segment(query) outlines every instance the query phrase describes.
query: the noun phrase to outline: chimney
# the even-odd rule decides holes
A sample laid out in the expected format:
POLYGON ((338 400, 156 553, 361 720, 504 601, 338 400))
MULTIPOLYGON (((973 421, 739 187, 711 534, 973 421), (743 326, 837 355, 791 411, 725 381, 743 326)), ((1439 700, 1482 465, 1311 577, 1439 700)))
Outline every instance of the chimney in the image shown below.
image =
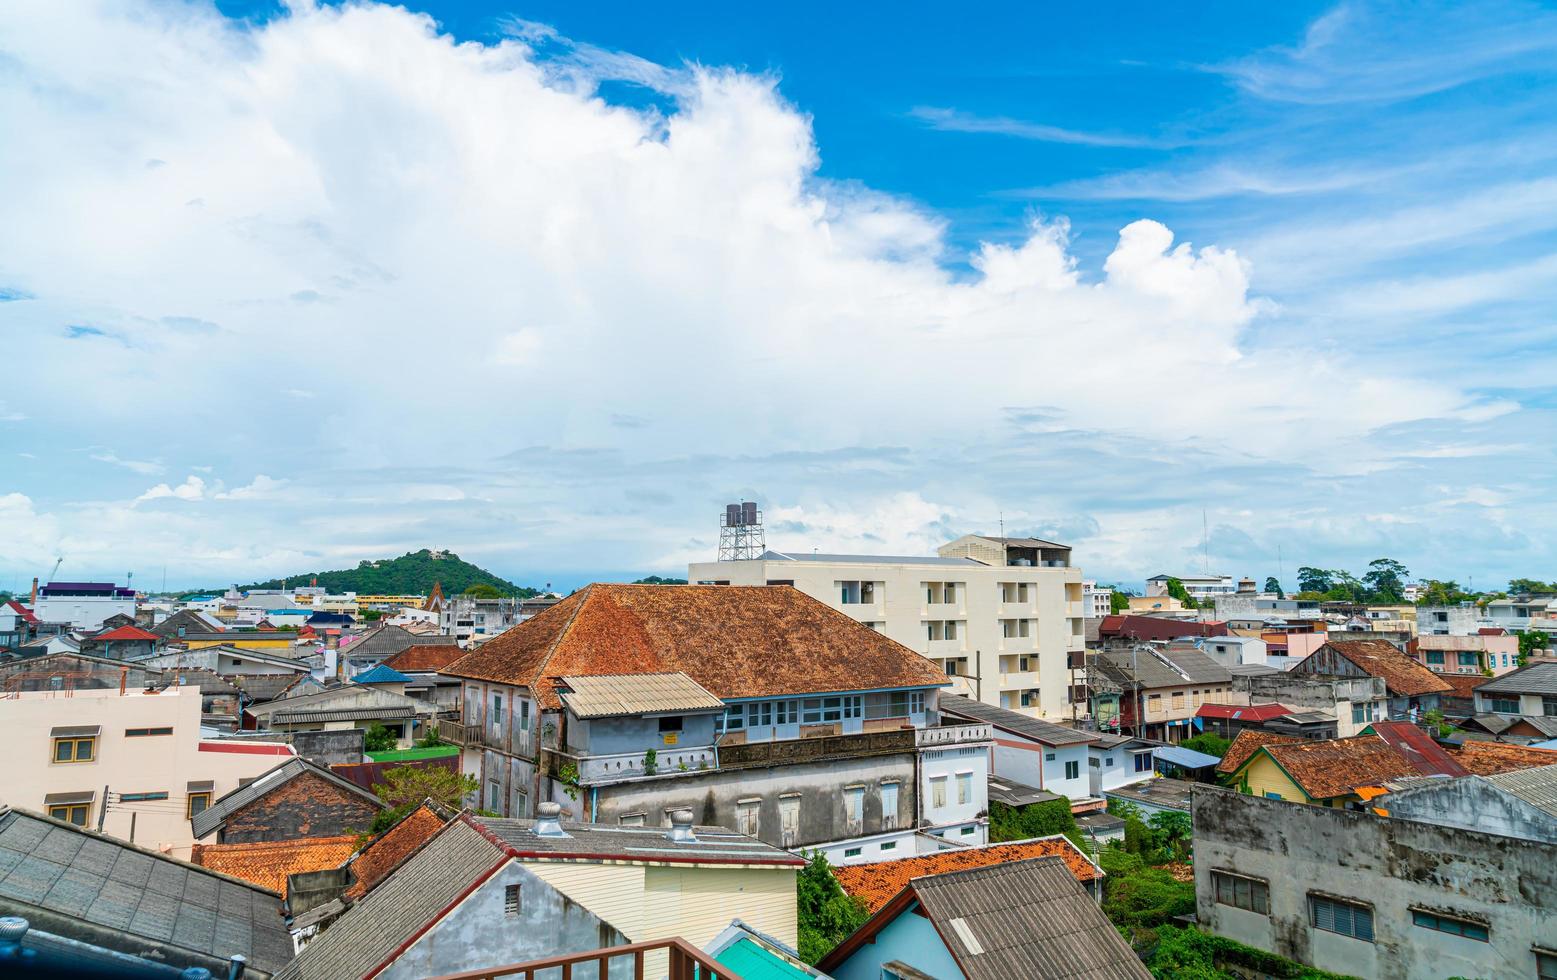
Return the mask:
POLYGON ((555 802, 542 802, 536 806, 536 815, 532 828, 533 832, 538 836, 552 838, 565 838, 570 836, 563 831, 560 821, 561 805, 555 802))
POLYGON ((31 598, 30 607, 36 609, 39 587, 39 579, 35 576, 32 581, 31 598))
POLYGON ((685 809, 677 809, 670 814, 671 822, 671 830, 667 836, 670 841, 677 843, 697 843, 698 841, 693 832, 693 816, 692 811, 685 809))

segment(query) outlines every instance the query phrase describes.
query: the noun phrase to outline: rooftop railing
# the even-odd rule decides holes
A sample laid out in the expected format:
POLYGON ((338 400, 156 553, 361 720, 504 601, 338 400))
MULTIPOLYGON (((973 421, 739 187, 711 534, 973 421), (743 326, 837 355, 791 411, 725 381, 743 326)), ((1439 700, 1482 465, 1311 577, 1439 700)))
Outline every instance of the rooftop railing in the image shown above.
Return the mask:
POLYGON ((646 960, 663 951, 667 961, 665 975, 670 980, 741 980, 739 975, 716 962, 679 937, 598 949, 587 952, 438 976, 431 980, 495 980, 511 977, 535 980, 541 971, 559 971, 548 976, 560 976, 561 980, 574 980, 577 967, 594 967, 577 971, 579 980, 603 980, 610 975, 614 963, 631 960, 634 980, 642 980, 646 975, 646 960))

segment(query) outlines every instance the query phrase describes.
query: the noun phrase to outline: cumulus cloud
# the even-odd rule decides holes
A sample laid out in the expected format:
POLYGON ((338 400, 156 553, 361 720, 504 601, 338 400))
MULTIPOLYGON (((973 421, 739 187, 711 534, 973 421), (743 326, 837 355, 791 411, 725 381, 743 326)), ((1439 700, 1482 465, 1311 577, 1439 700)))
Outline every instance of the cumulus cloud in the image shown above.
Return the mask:
MULTIPOLYGON (((104 1, 87 18, 42 1, 0 8, 9 68, 0 78, 0 114, 27 137, 0 153, 0 183, 30 190, 7 200, 0 267, 46 303, 7 303, 11 353, 40 368, 15 378, 18 404, 49 404, 48 427, 84 440, 108 418, 134 417, 141 430, 182 438, 220 469, 277 474, 224 493, 195 476, 149 489, 138 500, 267 499, 323 462, 338 469, 325 497, 309 501, 310 527, 275 512, 249 532, 290 536, 265 554, 298 554, 303 547, 382 548, 451 529, 507 548, 522 534, 576 534, 578 513, 615 514, 646 491, 702 507, 712 473, 734 485, 742 458, 864 447, 915 447, 924 464, 898 476, 933 481, 933 460, 975 444, 987 449, 954 486, 837 488, 850 516, 804 500, 817 472, 796 467, 770 514, 833 541, 922 550, 997 495, 981 470, 1063 465, 1010 442, 1009 412, 1040 405, 1053 431, 1084 427, 1157 446, 1194 434, 1204 453, 1286 459, 1323 430, 1335 457, 1360 453, 1378 428, 1453 415, 1479 403, 1447 382, 1424 384, 1321 350, 1294 359, 1249 337, 1263 309, 1244 259, 1213 244, 1181 242, 1156 220, 1129 223, 1100 268, 1080 264, 1063 218, 1037 219, 1022 238, 950 257, 944 221, 911 201, 820 178, 811 124, 767 76, 700 66, 667 69, 570 41, 520 21, 500 43, 455 43, 430 18, 381 4, 299 5, 259 26, 192 5, 104 1), (564 491, 503 456, 538 443, 597 453, 611 468, 564 491), (627 79, 671 94, 669 110, 621 107, 596 95, 599 79, 627 79), (324 519, 348 489, 353 510, 382 504, 384 520, 362 525, 324 519), (464 523, 429 526, 395 504, 459 507, 464 523), (62 325, 83 322, 124 344, 72 342, 62 325)), ((692 530, 647 519, 614 547, 662 556, 692 530)), ((150 475, 164 466, 102 453, 92 457, 150 475)))

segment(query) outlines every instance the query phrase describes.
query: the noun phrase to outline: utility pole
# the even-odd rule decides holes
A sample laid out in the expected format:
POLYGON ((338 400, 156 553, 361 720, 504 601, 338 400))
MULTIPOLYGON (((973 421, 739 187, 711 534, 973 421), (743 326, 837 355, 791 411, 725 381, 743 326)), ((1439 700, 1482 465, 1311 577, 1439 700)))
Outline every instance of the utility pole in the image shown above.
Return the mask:
POLYGON ((103 790, 103 797, 96 829, 100 834, 103 830, 104 824, 109 798, 109 787, 106 783, 103 790))

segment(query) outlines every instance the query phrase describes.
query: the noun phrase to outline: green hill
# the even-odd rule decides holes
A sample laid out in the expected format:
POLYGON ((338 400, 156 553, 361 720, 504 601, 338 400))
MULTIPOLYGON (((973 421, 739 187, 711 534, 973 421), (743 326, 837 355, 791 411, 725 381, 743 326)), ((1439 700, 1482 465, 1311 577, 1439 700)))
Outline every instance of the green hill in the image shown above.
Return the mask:
POLYGON ((298 573, 287 577, 241 586, 246 590, 304 586, 317 578, 317 584, 333 593, 350 592, 371 595, 426 595, 437 582, 446 596, 458 595, 473 585, 488 585, 504 596, 530 597, 539 594, 538 590, 519 586, 462 560, 452 552, 422 550, 396 558, 361 562, 355 569, 298 573))

